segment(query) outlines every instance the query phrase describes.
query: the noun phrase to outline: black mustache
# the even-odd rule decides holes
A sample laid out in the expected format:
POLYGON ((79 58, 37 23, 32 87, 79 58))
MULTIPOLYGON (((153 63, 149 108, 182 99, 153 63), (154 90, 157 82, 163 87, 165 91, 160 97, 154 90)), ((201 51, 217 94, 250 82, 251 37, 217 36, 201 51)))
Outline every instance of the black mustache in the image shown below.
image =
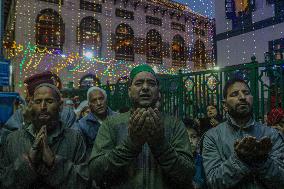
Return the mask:
POLYGON ((237 106, 245 105, 249 105, 249 103, 245 102, 243 103, 242 103, 237 104, 237 106))
POLYGON ((95 108, 96 110, 105 108, 102 106, 97 107, 95 108))
POLYGON ((47 112, 41 112, 38 114, 39 116, 44 115, 51 115, 47 112))
POLYGON ((150 97, 151 95, 150 94, 146 94, 145 93, 143 94, 138 95, 141 97, 150 97))

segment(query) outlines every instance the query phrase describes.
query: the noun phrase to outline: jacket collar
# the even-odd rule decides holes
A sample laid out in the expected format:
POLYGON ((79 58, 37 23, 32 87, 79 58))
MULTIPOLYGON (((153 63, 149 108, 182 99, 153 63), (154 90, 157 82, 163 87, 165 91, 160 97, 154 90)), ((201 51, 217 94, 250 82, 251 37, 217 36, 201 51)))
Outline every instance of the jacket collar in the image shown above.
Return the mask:
MULTIPOLYGON (((48 144, 52 144, 58 137, 60 137, 64 130, 64 127, 63 127, 61 122, 59 122, 59 123, 54 130, 50 133, 49 133, 47 138, 48 144)), ((27 132, 34 138, 36 137, 36 135, 33 124, 28 125, 30 126, 24 128, 26 131, 27 132)))
POLYGON ((255 120, 253 115, 250 120, 245 124, 246 125, 242 127, 236 123, 236 122, 231 116, 227 114, 227 120, 228 124, 239 129, 248 129, 254 125, 255 125, 255 120))

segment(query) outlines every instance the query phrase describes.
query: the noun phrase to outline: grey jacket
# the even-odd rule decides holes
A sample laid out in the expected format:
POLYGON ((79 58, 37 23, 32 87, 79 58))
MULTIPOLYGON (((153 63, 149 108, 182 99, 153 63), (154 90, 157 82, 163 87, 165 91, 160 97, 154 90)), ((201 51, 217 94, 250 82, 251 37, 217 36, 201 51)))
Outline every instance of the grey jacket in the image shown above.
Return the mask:
POLYGON ((53 168, 47 171, 46 172, 45 176, 39 175, 26 159, 26 157, 35 139, 35 134, 33 130, 33 125, 28 126, 11 133, 7 138, 4 148, 4 154, 0 161, 0 188, 27 189, 49 189, 54 188, 67 189, 83 189, 88 188, 89 180, 88 169, 87 164, 83 164, 85 157, 86 148, 82 137, 80 133, 71 129, 61 126, 56 128, 54 132, 48 135, 48 144, 56 156, 53 168))
POLYGON ((218 189, 224 189, 228 188, 235 189, 284 189, 284 145, 282 136, 275 130, 251 119, 245 127, 241 128, 230 118, 227 121, 208 131, 205 136, 203 144, 203 164, 209 188, 218 189), (237 139, 240 139, 248 135, 253 136, 259 139, 266 136, 272 140, 273 147, 266 162, 256 167, 252 168, 240 160, 236 155, 234 151, 234 144, 237 139))

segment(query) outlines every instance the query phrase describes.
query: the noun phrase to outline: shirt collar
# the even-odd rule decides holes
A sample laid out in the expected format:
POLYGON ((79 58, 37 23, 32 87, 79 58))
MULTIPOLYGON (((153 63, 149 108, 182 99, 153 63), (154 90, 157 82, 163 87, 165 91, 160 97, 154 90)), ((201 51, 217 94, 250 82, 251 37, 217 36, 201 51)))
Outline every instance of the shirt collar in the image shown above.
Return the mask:
POLYGON ((98 122, 98 119, 96 115, 92 112, 90 112, 86 117, 86 121, 98 122))

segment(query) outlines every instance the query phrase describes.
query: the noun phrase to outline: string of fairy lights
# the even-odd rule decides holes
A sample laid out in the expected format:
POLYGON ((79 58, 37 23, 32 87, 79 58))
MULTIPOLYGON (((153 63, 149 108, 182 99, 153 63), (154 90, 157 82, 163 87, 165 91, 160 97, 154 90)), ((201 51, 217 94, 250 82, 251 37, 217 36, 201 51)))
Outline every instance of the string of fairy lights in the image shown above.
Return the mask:
POLYGON ((283 34, 282 23, 272 24, 267 21, 272 18, 276 20, 278 19, 279 15, 275 15, 275 10, 279 5, 282 10, 284 5, 276 3, 280 1, 270 1, 266 0, 262 1, 253 1, 255 0, 247 1, 236 0, 232 1, 225 1, 230 2, 236 7, 232 8, 233 17, 230 13, 228 16, 226 11, 226 18, 218 18, 220 23, 224 20, 224 25, 219 27, 220 31, 224 26, 224 30, 220 33, 227 32, 227 38, 222 41, 218 47, 218 48, 222 49, 224 46, 224 52, 219 51, 218 57, 223 60, 222 66, 230 66, 233 64, 240 64, 244 63, 251 62, 251 57, 255 56, 259 62, 265 60, 266 53, 270 53, 275 49, 271 49, 270 45, 276 41, 282 40, 283 34), (231 37, 229 37, 229 33, 234 35, 231 37), (260 24, 262 25, 262 28, 259 28, 260 24), (235 30, 237 35, 234 36, 235 30), (243 33, 238 35, 238 32, 243 33), (234 43, 237 41, 239 43, 234 43))
MULTIPOLYGON (((43 49, 39 48, 35 45, 28 43, 26 47, 22 45, 18 45, 14 42, 12 47, 10 51, 9 58, 18 56, 23 53, 21 60, 20 67, 26 66, 23 71, 29 71, 33 72, 32 68, 37 68, 41 64, 46 62, 42 62, 43 57, 48 57, 49 55, 53 55, 52 57, 56 57, 56 61, 51 62, 44 70, 50 69, 58 74, 61 70, 71 64, 74 68, 68 71, 77 72, 85 72, 91 68, 88 66, 95 66, 94 62, 97 64, 105 65, 108 66, 104 71, 103 74, 109 72, 109 66, 117 66, 127 65, 130 69, 138 65, 138 64, 129 63, 129 65, 127 61, 119 61, 112 59, 106 59, 93 57, 89 59, 81 56, 77 53, 71 53, 67 55, 54 55, 54 51, 55 50, 48 50, 48 48, 43 49), (34 64, 30 64, 35 56, 36 52, 39 52, 38 57, 40 57, 37 62, 34 62, 34 64), (58 66, 52 66, 56 64, 58 66)), ((168 69, 162 65, 157 65, 157 69, 161 71, 158 73, 172 74, 176 74, 176 69, 168 69)), ((128 71, 124 71, 125 74, 129 73, 128 71)))
MULTIPOLYGON (((184 3, 188 6, 195 12, 208 17, 209 18, 213 19, 215 16, 215 12, 214 1, 212 0, 195 0, 191 1, 181 0, 176 0, 179 2, 184 3)), ((207 46, 208 52, 214 53, 214 39, 210 36, 214 36, 214 30, 215 24, 212 23, 212 24, 206 27, 203 26, 203 28, 201 27, 203 29, 208 33, 208 39, 205 40, 201 39, 201 35, 197 36, 198 38, 199 39, 206 42, 206 44, 209 44, 208 48, 207 46)), ((210 62, 210 60, 211 58, 212 60, 211 61, 214 62, 213 64, 209 65, 207 65, 207 68, 213 68, 215 65, 216 60, 213 54, 211 54, 211 56, 207 54, 206 58, 206 62, 210 62)), ((211 22, 214 22, 214 20, 211 20, 211 22)), ((192 38, 194 39, 193 35, 192 38)), ((194 41, 191 42, 194 43, 194 41)))
POLYGON ((214 7, 214 0, 195 0, 191 1, 181 0, 177 0, 180 2, 185 2, 185 4, 189 6, 193 11, 201 14, 210 18, 214 18, 215 13, 214 12, 215 8, 214 7))
MULTIPOLYGON (((13 65, 14 73, 20 73, 15 76, 16 85, 20 90, 24 90, 23 82, 26 77, 42 71, 49 70, 55 73, 65 82, 73 81, 76 87, 83 76, 89 73, 93 73, 102 81, 107 81, 114 83, 121 77, 129 74, 131 69, 139 64, 144 63, 146 54, 135 54, 135 61, 115 60, 115 50, 113 46, 113 36, 117 25, 124 22, 132 27, 135 21, 134 36, 146 39, 146 33, 143 34, 145 27, 145 21, 137 22, 135 20, 117 19, 112 18, 116 8, 133 11, 133 7, 120 4, 116 5, 112 2, 106 3, 101 3, 105 12, 101 13, 94 11, 86 11, 79 8, 77 3, 68 2, 63 0, 59 0, 58 4, 43 2, 45 4, 30 3, 16 4, 15 9, 14 21, 20 23, 15 23, 19 32, 17 38, 20 43, 15 41, 4 43, 6 50, 7 58, 12 59, 13 65), (62 37, 61 32, 65 33, 65 38, 63 46, 61 50, 48 48, 37 44, 35 37, 36 33, 40 31, 35 21, 40 11, 48 8, 53 9, 60 15, 65 24, 58 27, 51 21, 51 31, 46 30, 44 31, 56 33, 51 40, 57 40, 62 37), (83 18, 88 16, 92 16, 99 22, 102 30, 111 32, 101 32, 99 38, 98 44, 103 51, 99 52, 101 56, 91 56, 87 57, 77 51, 80 45, 79 39, 85 39, 93 35, 77 32, 83 18), (70 17, 70 11, 74 15, 70 17)), ((206 44, 206 48, 213 49, 213 37, 209 31, 213 30, 213 24, 208 24, 207 26, 195 24, 193 26, 206 31, 207 35, 204 37, 200 37, 193 32, 193 27, 187 25, 186 30, 182 37, 187 40, 186 44, 192 52, 194 48, 194 43, 198 38, 206 44)), ((166 64, 152 64, 153 68, 160 74, 177 74, 180 67, 170 66, 166 64)), ((152 26, 159 32, 161 36, 166 36, 171 27, 169 21, 169 25, 166 27, 152 26)), ((182 67, 183 72, 192 72, 192 65, 186 65, 186 67, 182 67)), ((183 9, 185 5, 173 4, 180 9, 183 9)), ((169 2, 164 0, 157 3, 161 5, 169 2)), ((87 1, 94 4, 99 3, 95 0, 89 0, 87 1)), ((166 18, 158 14, 153 16, 164 19, 166 18)), ((15 29, 13 23, 10 29, 15 29)), ((151 15, 152 12, 147 14, 151 15)))

